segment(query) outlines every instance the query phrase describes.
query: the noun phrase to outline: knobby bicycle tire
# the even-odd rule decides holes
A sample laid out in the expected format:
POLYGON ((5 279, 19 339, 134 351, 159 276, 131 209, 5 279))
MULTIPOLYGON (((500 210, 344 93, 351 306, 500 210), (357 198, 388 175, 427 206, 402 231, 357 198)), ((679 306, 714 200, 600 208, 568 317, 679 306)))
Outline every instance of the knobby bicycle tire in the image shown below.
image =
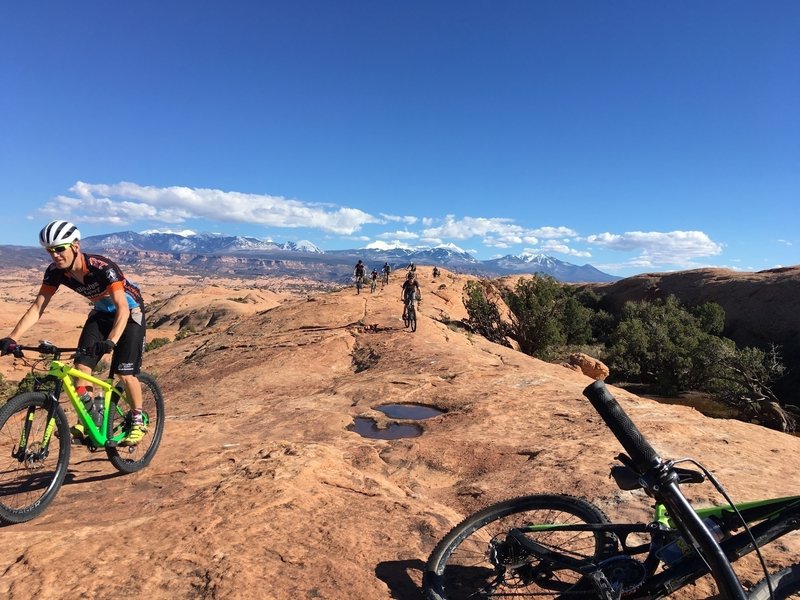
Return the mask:
MULTIPOLYGON (((509 530, 527 524, 549 524, 609 523, 608 519, 599 508, 580 498, 563 495, 531 495, 507 500, 490 506, 466 518, 449 532, 437 545, 427 562, 423 579, 424 600, 463 600, 470 598, 510 595, 516 597, 569 597, 571 592, 582 593, 584 598, 589 584, 572 571, 560 571, 532 556, 523 556, 524 550, 520 549, 516 555, 504 554, 503 543, 509 530), (503 568, 495 567, 500 561, 504 564, 503 568)), ((617 547, 616 536, 606 531, 583 532, 551 530, 524 534, 532 539, 553 549, 570 552, 573 557, 582 556, 596 561, 614 555, 617 547)))
POLYGON ((416 309, 412 308, 409 313, 409 325, 412 332, 415 332, 417 328, 417 320, 416 309))
MULTIPOLYGON (((135 446, 128 446, 106 447, 106 452, 109 460, 118 471, 125 473, 131 473, 141 470, 149 464, 159 447, 164 427, 164 402, 162 393, 155 379, 147 373, 140 373, 137 377, 142 384, 143 404, 143 413, 147 420, 148 429, 142 441, 135 446)), ((117 435, 130 427, 129 407, 126 401, 119 403, 113 400, 110 407, 110 437, 117 435)))
POLYGON ((61 405, 56 405, 54 414, 55 424, 46 455, 42 451, 41 445, 47 424, 47 412, 51 401, 46 394, 39 392, 27 392, 15 396, 0 408, 0 522, 12 524, 28 521, 40 515, 54 499, 60 488, 68 471, 71 439, 67 417, 61 405), (23 460, 12 457, 12 452, 19 444, 25 423, 30 424, 30 432, 27 438, 25 453, 23 460))
MULTIPOLYGON (((800 564, 795 564, 778 572, 769 575, 770 582, 772 583, 775 600, 784 600, 792 598, 800 598, 800 564)), ((771 600, 766 577, 752 588, 748 595, 748 599, 753 600, 771 600)))

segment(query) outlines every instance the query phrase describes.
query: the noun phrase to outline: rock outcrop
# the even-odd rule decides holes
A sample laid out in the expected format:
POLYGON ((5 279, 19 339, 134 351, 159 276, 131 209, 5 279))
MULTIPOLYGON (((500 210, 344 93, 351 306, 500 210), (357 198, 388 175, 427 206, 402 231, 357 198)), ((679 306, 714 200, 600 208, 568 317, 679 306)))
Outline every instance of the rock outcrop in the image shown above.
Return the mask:
POLYGON ((562 365, 566 367, 579 372, 595 380, 605 380, 609 373, 608 367, 600 361, 583 353, 572 353, 562 365))

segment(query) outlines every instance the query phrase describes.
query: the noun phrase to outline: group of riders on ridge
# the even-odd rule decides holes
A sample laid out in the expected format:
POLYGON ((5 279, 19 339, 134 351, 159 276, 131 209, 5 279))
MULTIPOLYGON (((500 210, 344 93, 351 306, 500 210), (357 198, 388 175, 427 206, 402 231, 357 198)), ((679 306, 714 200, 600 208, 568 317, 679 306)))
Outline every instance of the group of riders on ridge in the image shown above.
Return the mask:
MULTIPOLYGON (((92 308, 82 329, 75 358, 75 368, 90 375, 104 354, 112 353, 110 372, 119 376, 133 407, 131 413, 132 427, 120 445, 135 446, 143 439, 147 431, 142 415, 142 387, 136 376, 140 372, 146 332, 144 304, 140 288, 126 277, 116 263, 104 256, 80 252, 81 235, 78 228, 69 221, 56 220, 45 226, 39 233, 39 242, 54 261, 47 267, 37 296, 7 337, 0 339, 0 355, 13 353, 17 345, 16 340, 37 323, 60 286, 68 287, 91 301, 92 308)), ((93 386, 89 381, 80 380, 76 382, 76 390, 86 405, 93 400, 93 386)), ((87 436, 83 426, 79 423, 69 430, 79 442, 87 436)))
MULTIPOLYGON (((416 264, 412 262, 406 267, 407 273, 406 278, 402 285, 401 298, 406 308, 412 303, 421 301, 421 292, 419 284, 416 278, 416 264)), ((366 272, 366 268, 362 260, 359 259, 355 267, 353 272, 356 282, 357 293, 360 293, 360 285, 363 281, 366 272)), ((384 284, 388 282, 391 267, 387 262, 382 266, 383 280, 384 284)), ((377 270, 373 269, 371 273, 371 279, 373 283, 373 290, 379 274, 377 270)), ((439 272, 438 268, 434 266, 434 278, 438 276, 439 272)), ((404 307, 404 319, 406 311, 404 307)))
MULTIPOLYGON (((39 233, 39 242, 53 261, 46 269, 37 296, 9 334, 0 339, 0 356, 14 352, 19 338, 38 322, 58 288, 62 285, 89 299, 92 307, 82 329, 74 359, 76 369, 90 375, 105 354, 112 353, 110 373, 120 378, 133 407, 131 413, 132 428, 120 445, 136 446, 148 432, 142 416, 142 387, 137 377, 141 368, 146 329, 144 301, 139 287, 127 278, 116 263, 104 256, 81 252, 81 233, 75 224, 64 220, 55 220, 46 225, 39 233)), ((420 287, 416 277, 416 266, 413 262, 408 265, 406 279, 403 283, 401 297, 405 307, 421 299, 420 287)), ((91 403, 94 389, 90 382, 80 379, 76 384, 76 390, 86 404, 91 403)), ((363 283, 367 268, 359 259, 353 272, 358 283, 363 283)), ((83 425, 79 423, 71 428, 72 435, 79 441, 87 437, 83 425)), ((382 266, 383 282, 387 284, 391 267, 387 262, 382 266)), ((374 268, 371 273, 373 289, 380 273, 374 268)), ((438 268, 434 268, 434 277, 439 276, 438 268)))

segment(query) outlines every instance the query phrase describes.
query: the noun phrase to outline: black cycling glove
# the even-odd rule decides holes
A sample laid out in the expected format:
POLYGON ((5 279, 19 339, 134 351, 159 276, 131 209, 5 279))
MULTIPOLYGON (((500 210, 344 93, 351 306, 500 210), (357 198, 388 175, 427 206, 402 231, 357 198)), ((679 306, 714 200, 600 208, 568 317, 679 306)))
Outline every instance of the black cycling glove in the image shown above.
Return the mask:
POLYGON ((12 353, 14 348, 17 344, 13 338, 9 337, 4 338, 0 339, 0 356, 12 353))
POLYGON ((112 352, 115 348, 116 344, 111 340, 106 339, 95 343, 93 350, 93 354, 97 356, 101 356, 108 353, 112 352))

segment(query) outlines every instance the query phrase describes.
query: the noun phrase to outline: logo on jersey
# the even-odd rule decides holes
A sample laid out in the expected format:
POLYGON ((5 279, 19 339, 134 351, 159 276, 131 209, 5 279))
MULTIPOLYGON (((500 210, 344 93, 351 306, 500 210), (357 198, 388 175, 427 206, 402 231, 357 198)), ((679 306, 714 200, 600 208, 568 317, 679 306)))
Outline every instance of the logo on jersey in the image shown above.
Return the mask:
POLYGON ((112 268, 108 268, 106 271, 106 276, 109 282, 112 282, 120 280, 119 276, 116 270, 112 268))

